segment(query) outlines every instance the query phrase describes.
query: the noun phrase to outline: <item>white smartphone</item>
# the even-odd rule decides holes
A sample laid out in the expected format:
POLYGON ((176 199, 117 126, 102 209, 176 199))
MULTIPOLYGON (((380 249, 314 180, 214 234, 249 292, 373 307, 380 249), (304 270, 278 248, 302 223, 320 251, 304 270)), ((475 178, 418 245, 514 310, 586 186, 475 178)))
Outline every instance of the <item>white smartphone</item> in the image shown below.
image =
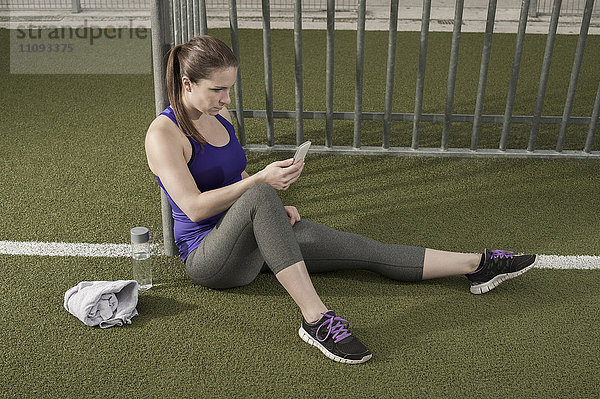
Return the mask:
POLYGON ((305 157, 308 152, 309 148, 311 144, 311 141, 306 141, 298 147, 294 156, 294 164, 305 157))

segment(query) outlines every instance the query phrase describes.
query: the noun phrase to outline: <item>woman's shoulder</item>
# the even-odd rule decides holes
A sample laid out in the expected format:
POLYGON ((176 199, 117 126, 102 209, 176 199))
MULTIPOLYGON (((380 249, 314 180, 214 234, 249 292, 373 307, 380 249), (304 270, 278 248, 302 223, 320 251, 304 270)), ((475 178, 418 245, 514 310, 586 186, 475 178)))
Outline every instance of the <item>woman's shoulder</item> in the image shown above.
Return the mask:
POLYGON ((160 165, 172 164, 174 160, 185 157, 185 154, 191 152, 191 149, 185 148, 190 146, 188 141, 177 125, 176 125, 167 117, 163 115, 159 115, 150 125, 147 131, 145 139, 145 147, 148 163, 150 168, 155 175, 159 175, 159 171, 160 165))
POLYGON ((153 120, 147 130, 146 137, 160 137, 164 136, 173 138, 173 135, 180 135, 181 131, 179 127, 167 116, 163 114, 160 114, 153 120))
POLYGON ((146 133, 145 140, 146 149, 154 147, 154 150, 159 151, 163 151, 169 148, 172 149, 178 149, 184 147, 187 143, 187 139, 181 130, 171 119, 164 115, 159 115, 151 123, 146 133))

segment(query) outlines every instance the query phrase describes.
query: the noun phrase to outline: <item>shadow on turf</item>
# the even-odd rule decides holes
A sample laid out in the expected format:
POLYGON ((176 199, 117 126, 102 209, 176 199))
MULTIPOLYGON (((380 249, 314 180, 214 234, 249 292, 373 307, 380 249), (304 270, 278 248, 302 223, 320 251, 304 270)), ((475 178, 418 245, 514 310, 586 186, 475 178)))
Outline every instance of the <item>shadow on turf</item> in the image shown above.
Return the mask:
MULTIPOLYGON (((311 274, 311 279, 319 295, 328 296, 338 296, 342 291, 344 296, 353 297, 386 297, 393 296, 400 297, 413 294, 415 290, 438 290, 442 289, 448 292, 461 292, 468 293, 468 281, 462 277, 456 277, 415 282, 401 282, 380 275, 374 272, 363 270, 350 270, 311 274)), ((260 274, 253 282, 246 286, 223 290, 225 292, 238 295, 259 296, 279 296, 284 297, 289 295, 272 274, 266 272, 260 274)))
POLYGON ((187 303, 186 303, 164 296, 143 293, 139 295, 137 308, 139 316, 135 318, 135 323, 131 324, 137 327, 143 327, 151 320, 159 318, 166 318, 173 317, 191 310, 192 310, 198 307, 187 303))

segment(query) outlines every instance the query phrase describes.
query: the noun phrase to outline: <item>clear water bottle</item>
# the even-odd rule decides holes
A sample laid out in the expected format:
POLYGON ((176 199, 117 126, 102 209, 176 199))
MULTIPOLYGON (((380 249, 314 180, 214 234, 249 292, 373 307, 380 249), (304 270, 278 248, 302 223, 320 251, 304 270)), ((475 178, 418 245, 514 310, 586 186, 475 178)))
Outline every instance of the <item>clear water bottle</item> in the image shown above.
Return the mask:
POLYGON ((131 249, 133 261, 133 278, 138 282, 139 290, 146 290, 152 287, 152 275, 151 258, 149 236, 149 230, 145 227, 136 227, 131 230, 131 249))

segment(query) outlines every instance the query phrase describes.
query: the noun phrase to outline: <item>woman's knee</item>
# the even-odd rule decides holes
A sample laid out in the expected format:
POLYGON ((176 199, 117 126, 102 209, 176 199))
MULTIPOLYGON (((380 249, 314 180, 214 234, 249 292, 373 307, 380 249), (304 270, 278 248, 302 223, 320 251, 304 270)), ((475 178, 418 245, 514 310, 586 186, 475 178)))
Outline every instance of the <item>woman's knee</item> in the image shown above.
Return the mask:
POLYGON ((273 187, 266 183, 260 183, 247 190, 240 198, 240 200, 247 201, 258 204, 277 202, 281 202, 281 201, 276 191, 273 187))

